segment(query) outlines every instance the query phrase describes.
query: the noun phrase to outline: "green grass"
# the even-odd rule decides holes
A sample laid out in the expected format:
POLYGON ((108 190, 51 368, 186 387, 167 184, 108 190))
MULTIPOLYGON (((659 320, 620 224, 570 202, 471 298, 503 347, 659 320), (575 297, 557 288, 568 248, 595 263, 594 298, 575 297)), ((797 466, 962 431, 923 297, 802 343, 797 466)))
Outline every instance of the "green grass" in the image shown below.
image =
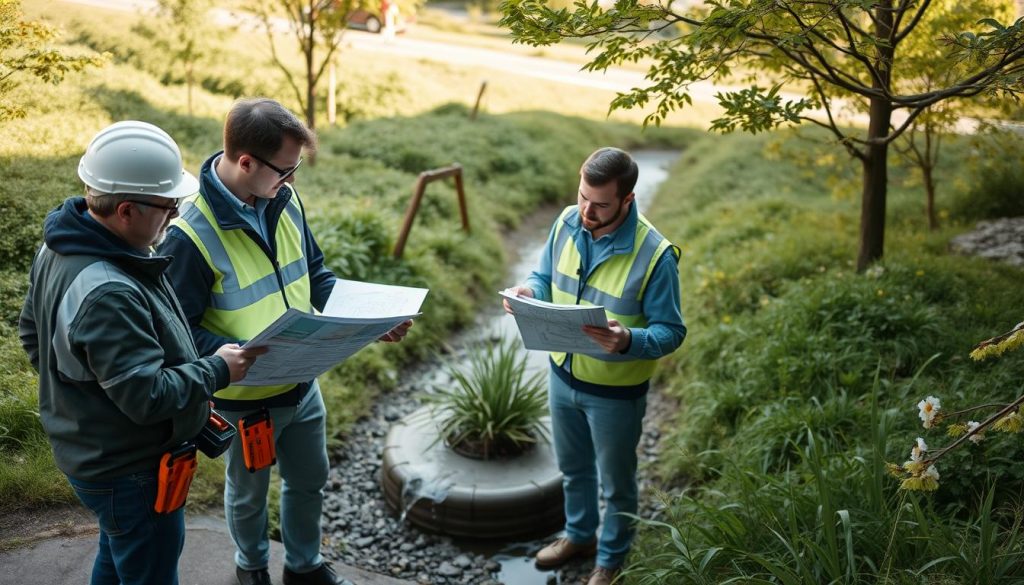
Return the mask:
MULTIPOLYGON (((380 393, 396 387, 401 369, 427 356, 455 330, 468 324, 482 303, 491 303, 503 277, 504 258, 498 234, 537 206, 556 200, 571 201, 579 162, 599 145, 684 147, 699 133, 672 129, 643 131, 635 124, 603 122, 603 111, 587 120, 587 108, 563 108, 575 115, 536 111, 557 84, 528 84, 514 78, 492 86, 487 110, 473 123, 465 106, 451 101, 474 94, 476 81, 459 88, 475 75, 432 63, 364 54, 343 62, 342 69, 349 120, 345 127, 322 127, 316 165, 304 166, 296 182, 329 266, 343 277, 431 288, 422 317, 402 344, 375 344, 321 378, 328 410, 329 440, 333 448, 345 441, 348 429, 380 393), (472 231, 459 231, 454 190, 449 181, 430 185, 401 261, 391 259, 391 252, 417 173, 454 162, 464 165, 472 231)), ((241 50, 255 41, 231 35, 222 40, 220 60, 199 75, 204 87, 195 93, 194 116, 185 113, 185 89, 163 69, 163 58, 130 31, 138 15, 56 2, 60 10, 25 5, 28 16, 44 16, 64 27, 67 51, 111 51, 112 61, 103 69, 71 75, 58 87, 27 80, 9 96, 29 109, 28 118, 5 123, 0 138, 0 165, 6 173, 0 188, 0 490, 0 511, 74 500, 74 496, 52 461, 36 412, 36 380, 22 354, 15 325, 27 285, 27 271, 39 242, 44 214, 67 197, 82 192, 74 169, 91 135, 115 120, 140 119, 162 126, 179 142, 187 167, 194 171, 220 145, 222 120, 236 93, 267 93, 288 100, 281 77, 258 51, 241 50)), ((193 508, 220 506, 223 472, 220 462, 203 461, 189 500, 193 508)), ((607 99, 582 89, 574 94, 580 105, 607 99)))
POLYGON ((916 403, 927 395, 938 395, 949 410, 987 402, 1008 402, 1020 393, 1024 362, 1018 354, 990 363, 972 363, 966 356, 975 342, 1006 330, 1020 320, 1022 270, 980 259, 949 255, 946 243, 972 219, 955 213, 953 202, 983 197, 976 174, 992 171, 962 164, 972 147, 967 140, 950 139, 943 162, 938 209, 954 210, 937 233, 926 230, 922 192, 909 170, 892 158, 885 259, 863 275, 852 270, 857 243, 859 168, 842 154, 786 131, 757 137, 732 135, 696 143, 672 171, 648 216, 683 250, 681 268, 684 311, 690 331, 683 349, 662 363, 661 383, 680 401, 657 470, 667 485, 691 485, 685 496, 669 498, 663 524, 649 524, 635 550, 632 582, 719 583, 732 579, 744 583, 974 583, 974 571, 988 557, 1000 559, 979 583, 1018 583, 1024 548, 1015 536, 1021 517, 1019 501, 1024 471, 1018 437, 992 436, 993 445, 962 450, 942 460, 939 492, 927 495, 901 493, 883 470, 884 461, 904 462, 915 437, 924 435, 935 449, 947 442, 938 431, 926 436, 917 417, 916 403))

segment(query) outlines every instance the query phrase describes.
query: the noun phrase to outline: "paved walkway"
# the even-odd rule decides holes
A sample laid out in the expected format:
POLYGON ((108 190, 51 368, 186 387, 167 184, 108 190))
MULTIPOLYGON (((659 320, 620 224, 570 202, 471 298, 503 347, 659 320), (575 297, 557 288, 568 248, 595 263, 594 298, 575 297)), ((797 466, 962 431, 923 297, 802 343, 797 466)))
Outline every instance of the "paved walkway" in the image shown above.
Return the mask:
MULTIPOLYGON (((9 551, 0 552, 0 585, 33 585, 88 584, 98 541, 97 531, 87 530, 76 535, 47 538, 9 551)), ((186 519, 186 543, 179 565, 179 585, 236 585, 233 557, 234 547, 227 532, 223 519, 209 516, 195 516, 186 519)), ((412 583, 368 572, 360 569, 335 563, 334 568, 341 575, 359 585, 408 585, 412 583)), ((270 572, 273 582, 280 585, 283 566, 283 547, 279 542, 271 541, 270 572)))

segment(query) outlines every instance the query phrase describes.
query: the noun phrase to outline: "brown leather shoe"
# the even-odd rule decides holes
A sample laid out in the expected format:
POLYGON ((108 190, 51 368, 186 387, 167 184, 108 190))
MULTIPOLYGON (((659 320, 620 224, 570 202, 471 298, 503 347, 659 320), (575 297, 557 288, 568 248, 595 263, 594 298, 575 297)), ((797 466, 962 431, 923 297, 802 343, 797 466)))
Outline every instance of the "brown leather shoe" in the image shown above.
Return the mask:
POLYGON ((619 569, 610 569, 600 566, 596 566, 591 573, 588 580, 587 585, 611 585, 619 574, 619 569))
POLYGON ((559 567, 571 559, 578 557, 586 557, 593 556, 596 552, 596 540, 583 544, 578 544, 574 543, 567 538, 560 538, 537 552, 535 559, 535 563, 538 568, 546 569, 559 567))

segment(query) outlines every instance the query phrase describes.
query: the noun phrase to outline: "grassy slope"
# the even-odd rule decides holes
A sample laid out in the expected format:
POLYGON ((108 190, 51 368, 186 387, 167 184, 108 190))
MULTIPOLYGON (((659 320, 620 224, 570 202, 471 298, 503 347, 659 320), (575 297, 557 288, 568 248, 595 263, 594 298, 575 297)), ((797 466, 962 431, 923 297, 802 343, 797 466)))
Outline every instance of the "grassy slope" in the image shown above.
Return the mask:
MULTIPOLYGON (((428 355, 451 330, 469 322, 474 311, 499 285, 503 260, 497 233, 500 225, 514 225, 522 215, 541 203, 564 199, 572 191, 578 162, 598 145, 684 145, 694 133, 668 130, 641 133, 637 126, 588 120, 579 104, 607 102, 607 96, 576 89, 573 103, 552 101, 557 85, 503 79, 520 89, 494 89, 489 110, 515 113, 485 115, 472 124, 463 105, 436 106, 475 94, 476 75, 425 62, 376 59, 370 77, 354 58, 344 66, 347 111, 364 121, 322 131, 318 165, 303 167, 297 183, 329 265, 342 276, 431 287, 424 317, 404 344, 373 346, 322 379, 328 405, 332 443, 344 440, 345 428, 366 409, 376 393, 394 386, 399 366, 428 355), (473 232, 469 236, 450 228, 457 222, 454 192, 449 183, 431 185, 402 262, 388 259, 412 185, 419 171, 458 161, 464 166, 473 232), (561 105, 570 116, 530 110, 561 105)), ((69 76, 59 87, 26 81, 11 97, 30 106, 28 119, 6 123, 0 139, 0 165, 5 171, 0 197, 0 510, 71 500, 73 496, 53 463, 35 411, 35 379, 18 344, 15 324, 26 286, 27 268, 39 240, 42 216, 62 199, 81 191, 74 170, 90 135, 116 119, 141 119, 160 125, 177 139, 190 170, 219 147, 221 121, 233 98, 230 91, 288 96, 278 72, 242 48, 262 39, 229 37, 219 41, 224 53, 199 76, 205 88, 196 92, 194 116, 185 112, 185 87, 161 84, 164 59, 129 31, 136 15, 64 3, 25 7, 30 17, 45 16, 64 27, 68 51, 113 51, 113 61, 104 69, 69 76)), ((204 462, 192 492, 192 504, 217 505, 222 474, 218 462, 204 462)))
MULTIPOLYGON (((993 447, 965 449, 941 461, 942 487, 934 496, 910 500, 921 515, 916 522, 898 522, 883 514, 900 510, 895 482, 874 465, 881 460, 904 462, 916 436, 925 435, 934 449, 950 441, 939 430, 928 434, 920 427, 915 404, 926 395, 939 395, 948 411, 989 402, 1005 402, 1019 393, 1024 364, 1018 355, 990 363, 973 363, 966 356, 975 342, 1014 326, 1024 305, 1021 269, 947 253, 948 238, 967 227, 954 216, 937 233, 926 232, 922 192, 910 173, 893 159, 885 259, 866 275, 853 272, 859 214, 857 165, 827 147, 783 133, 765 136, 732 135, 695 144, 673 170, 649 215, 684 250, 681 266, 684 312, 691 332, 683 349, 662 365, 662 381, 682 404, 672 424, 659 470, 668 484, 697 484, 697 500, 675 499, 665 516, 682 530, 695 562, 712 546, 726 547, 707 567, 709 582, 765 569, 752 555, 777 566, 799 564, 781 544, 789 542, 808 568, 827 555, 807 543, 838 544, 839 566, 845 566, 845 540, 829 540, 819 521, 823 506, 849 510, 855 539, 849 544, 867 583, 884 558, 893 563, 894 575, 950 553, 967 560, 947 563, 950 576, 967 574, 977 547, 974 529, 959 531, 954 518, 975 517, 978 491, 997 480, 997 505, 1018 498, 1024 476, 1018 437, 992 436, 993 447), (935 356, 915 383, 911 377, 935 356), (957 552, 961 538, 970 542, 957 552)), ((637 547, 638 576, 678 582, 699 582, 697 563, 682 570, 684 556, 655 528, 637 547)), ((967 146, 953 140, 941 165, 941 185, 974 183, 964 164, 967 146)), ((939 209, 951 209, 957 188, 940 191, 939 209)))

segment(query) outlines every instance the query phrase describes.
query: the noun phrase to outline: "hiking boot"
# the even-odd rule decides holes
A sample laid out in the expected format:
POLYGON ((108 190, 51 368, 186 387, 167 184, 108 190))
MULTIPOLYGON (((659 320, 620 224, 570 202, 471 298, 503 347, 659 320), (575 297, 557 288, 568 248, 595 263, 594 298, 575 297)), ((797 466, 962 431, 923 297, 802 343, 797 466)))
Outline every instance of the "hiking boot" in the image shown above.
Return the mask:
POLYGON ((560 538, 537 552, 535 559, 536 566, 543 569, 559 567, 568 561, 576 557, 587 557, 596 554, 596 540, 583 544, 578 544, 574 543, 567 538, 560 538))
POLYGON ((329 563, 325 562, 312 571, 304 573, 296 573, 285 567, 283 573, 283 581, 284 585, 353 585, 351 581, 340 577, 336 574, 329 563))
POLYGON ((610 569, 600 566, 596 566, 590 574, 587 585, 611 585, 615 580, 619 573, 619 569, 610 569))
POLYGON ((252 570, 246 570, 236 566, 236 575, 239 585, 273 585, 267 568, 252 570))

